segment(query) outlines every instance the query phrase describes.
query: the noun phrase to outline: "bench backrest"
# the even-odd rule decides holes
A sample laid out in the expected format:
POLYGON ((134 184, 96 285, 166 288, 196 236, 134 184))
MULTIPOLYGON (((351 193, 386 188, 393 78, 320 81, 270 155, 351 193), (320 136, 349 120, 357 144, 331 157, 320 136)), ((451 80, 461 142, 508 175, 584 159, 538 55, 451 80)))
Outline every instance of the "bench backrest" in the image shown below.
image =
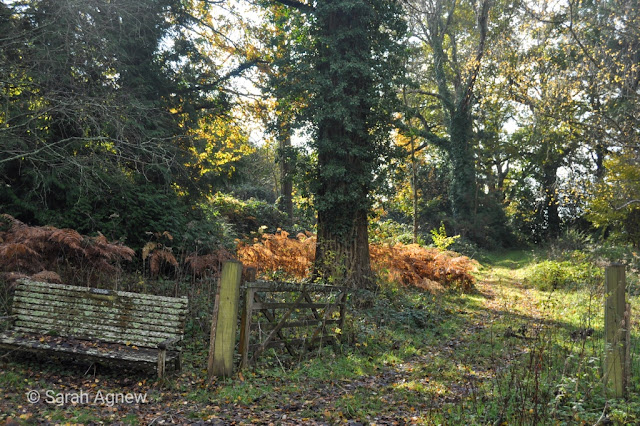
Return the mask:
POLYGON ((113 291, 39 282, 24 279, 19 281, 14 296, 12 312, 16 317, 14 329, 18 331, 91 340, 98 340, 109 343, 118 343, 141 347, 154 347, 163 340, 182 336, 188 307, 187 298, 174 298, 127 292, 113 291))

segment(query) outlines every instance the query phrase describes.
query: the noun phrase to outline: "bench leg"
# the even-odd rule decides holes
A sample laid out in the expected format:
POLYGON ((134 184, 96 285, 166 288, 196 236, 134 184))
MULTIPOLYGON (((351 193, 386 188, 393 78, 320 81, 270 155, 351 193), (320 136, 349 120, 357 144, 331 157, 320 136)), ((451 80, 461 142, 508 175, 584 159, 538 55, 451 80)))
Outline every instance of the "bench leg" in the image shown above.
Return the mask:
POLYGON ((176 372, 180 372, 182 368, 182 354, 180 353, 178 353, 177 357, 175 360, 175 362, 174 367, 176 372))
POLYGON ((162 349, 160 349, 158 355, 157 373, 159 378, 163 378, 165 374, 166 354, 166 350, 162 349))

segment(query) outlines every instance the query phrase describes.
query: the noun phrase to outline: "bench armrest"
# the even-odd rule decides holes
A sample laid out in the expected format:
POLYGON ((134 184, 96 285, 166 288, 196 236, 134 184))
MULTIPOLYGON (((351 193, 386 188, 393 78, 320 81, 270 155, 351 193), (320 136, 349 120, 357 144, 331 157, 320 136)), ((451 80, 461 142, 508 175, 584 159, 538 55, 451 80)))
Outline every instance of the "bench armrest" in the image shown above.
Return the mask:
POLYGON ((17 317, 17 315, 10 315, 8 316, 2 316, 0 317, 0 321, 2 321, 6 320, 10 323, 12 323, 16 321, 17 317))
POLYGON ((161 342, 157 345, 158 349, 165 350, 166 350, 173 346, 179 342, 182 341, 182 336, 177 336, 179 337, 170 338, 165 340, 161 342))

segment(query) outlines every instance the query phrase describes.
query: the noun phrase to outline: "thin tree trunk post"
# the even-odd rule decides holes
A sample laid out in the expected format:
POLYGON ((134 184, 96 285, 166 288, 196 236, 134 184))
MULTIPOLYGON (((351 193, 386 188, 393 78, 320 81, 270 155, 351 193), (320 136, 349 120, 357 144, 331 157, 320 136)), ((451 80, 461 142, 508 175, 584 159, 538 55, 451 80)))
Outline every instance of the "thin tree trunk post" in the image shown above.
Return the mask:
POLYGON ((346 343, 345 333, 344 326, 345 328, 346 313, 347 293, 347 289, 345 288, 341 296, 340 303, 340 311, 339 309, 340 314, 339 327, 341 331, 340 336, 340 340, 346 343))
POLYGON ((212 318, 212 324, 208 371, 208 377, 230 377, 233 373, 233 356, 235 347, 240 286, 242 273, 242 263, 235 261, 228 261, 223 264, 221 277, 219 283, 219 295, 215 298, 218 302, 214 308, 214 318, 212 318))
POLYGON ((605 268, 605 288, 606 292, 605 307, 605 359, 603 376, 608 394, 616 398, 620 398, 626 395, 626 363, 625 358, 626 352, 626 332, 628 320, 625 316, 626 307, 625 300, 625 266, 617 262, 605 268))
POLYGON ((251 324, 251 320, 253 309, 253 303, 256 290, 251 288, 247 288, 245 296, 245 303, 241 325, 240 342, 240 347, 241 359, 240 370, 249 367, 249 348, 251 324))
POLYGON ((630 351, 631 343, 631 304, 626 302, 625 319, 625 352, 624 377, 623 386, 626 393, 630 387, 631 381, 631 355, 630 351))
POLYGON ((210 340, 208 357, 207 368, 208 379, 210 380, 214 377, 213 372, 213 367, 217 326, 218 315, 220 298, 220 289, 221 285, 219 279, 216 288, 211 323, 210 340))
POLYGON ((412 202, 413 238, 413 243, 417 244, 418 225, 417 224, 417 203, 418 205, 417 196, 417 167, 415 153, 415 140, 412 135, 410 142, 411 142, 411 152, 412 174, 411 184, 412 188, 412 202))

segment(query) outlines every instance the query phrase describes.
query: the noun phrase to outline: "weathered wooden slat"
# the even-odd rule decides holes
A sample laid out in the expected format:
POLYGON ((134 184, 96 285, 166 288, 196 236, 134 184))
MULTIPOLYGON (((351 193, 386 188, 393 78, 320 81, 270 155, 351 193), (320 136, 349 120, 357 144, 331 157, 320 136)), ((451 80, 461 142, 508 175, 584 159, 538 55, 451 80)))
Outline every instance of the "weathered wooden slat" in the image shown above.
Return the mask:
POLYGON ((52 314, 64 314, 68 312, 75 314, 81 314, 86 317, 99 316, 103 314, 112 315, 116 315, 125 320, 129 318, 134 319, 151 319, 155 323, 159 322, 180 323, 184 320, 186 313, 178 314, 166 314, 158 312, 149 312, 131 307, 105 306, 100 306, 89 304, 85 304, 80 300, 73 301, 51 300, 48 301, 43 298, 35 298, 24 296, 16 296, 14 299, 15 306, 30 310, 47 311, 47 308, 53 308, 52 314))
POLYGON ((121 300, 109 301, 97 300, 90 298, 79 297, 75 296, 39 293, 36 292, 32 293, 21 292, 14 295, 15 299, 26 303, 43 304, 47 304, 54 301, 77 304, 84 306, 92 306, 110 308, 126 309, 137 312, 141 312, 156 313, 164 315, 172 314, 177 315, 183 314, 186 310, 167 307, 144 305, 140 305, 126 301, 121 300), (44 301, 45 303, 38 301, 44 301))
POLYGON ((116 333, 128 337, 129 341, 132 338, 159 338, 162 340, 174 337, 179 334, 175 332, 159 332, 140 329, 128 328, 125 326, 114 327, 96 323, 84 323, 75 321, 46 319, 39 317, 33 317, 29 319, 19 319, 15 322, 16 327, 27 327, 35 329, 48 330, 56 329, 63 330, 65 335, 72 336, 77 335, 74 333, 80 333, 84 336, 87 333, 91 333, 97 337, 101 336, 104 333, 116 333))
POLYGON ((54 312, 53 308, 40 306, 36 309, 27 309, 23 307, 12 308, 12 311, 22 319, 28 321, 34 317, 45 319, 51 319, 63 321, 84 322, 90 321, 94 318, 102 324, 112 327, 122 327, 168 333, 181 333, 182 325, 180 321, 176 321, 171 323, 160 323, 157 321, 133 318, 129 317, 125 318, 121 315, 104 314, 103 312, 97 312, 103 316, 100 318, 95 315, 82 315, 87 312, 79 313, 67 312, 62 314, 54 312))
POLYGON ((94 318, 110 318, 122 322, 133 322, 143 324, 161 324, 170 327, 178 327, 182 328, 185 318, 182 316, 164 316, 160 314, 140 312, 135 312, 110 308, 102 308, 90 306, 85 307, 57 302, 52 302, 47 304, 43 301, 39 304, 26 304, 21 301, 15 301, 13 310, 17 313, 20 309, 27 312, 39 312, 52 317, 73 317, 82 318, 89 322, 94 318))
POLYGON ((54 294, 50 294, 34 292, 20 292, 15 294, 16 297, 27 298, 34 300, 43 300, 50 301, 55 300, 67 303, 68 302, 80 303, 84 305, 111 307, 117 307, 123 309, 132 309, 147 312, 153 312, 179 314, 185 311, 185 309, 179 308, 173 308, 160 306, 142 305, 129 301, 117 299, 113 301, 98 300, 86 297, 70 295, 54 294))
MULTIPOLYGON (((281 328, 297 328, 313 326, 321 326, 324 320, 320 319, 314 319, 312 320, 294 321, 285 323, 281 328)), ((251 323, 251 329, 255 330, 259 329, 267 331, 273 329, 277 324, 273 322, 262 322, 260 323, 251 323)), ((337 319, 335 320, 327 320, 324 322, 326 325, 333 324, 338 324, 341 320, 337 319)))
MULTIPOLYGON (((291 308, 293 304, 290 302, 265 302, 257 303, 257 302, 253 304, 253 310, 272 309, 287 309, 291 308)), ((330 303, 298 303, 296 306, 297 309, 320 309, 329 308, 338 304, 332 302, 330 303)))
MULTIPOLYGON (((174 297, 159 296, 141 293, 108 290, 109 294, 117 294, 118 296, 132 298, 132 299, 149 300, 153 302, 153 304, 162 304, 162 302, 169 302, 175 304, 179 304, 188 305, 188 298, 183 296, 178 298, 174 297)), ((62 290, 68 290, 76 292, 87 292, 92 290, 90 287, 83 287, 60 284, 47 283, 35 281, 27 279, 18 280, 18 287, 25 286, 31 288, 35 287, 62 290)), ((103 290, 94 289, 93 290, 102 291, 103 290)))
POLYGON ((123 298, 116 295, 109 296, 109 295, 94 294, 86 292, 75 292, 59 291, 52 288, 50 293, 43 288, 37 288, 32 291, 29 289, 24 288, 20 291, 14 293, 19 296, 30 296, 36 298, 46 297, 47 299, 62 300, 81 300, 85 303, 103 306, 133 306, 148 311, 165 312, 181 311, 186 309, 186 305, 182 304, 170 304, 163 302, 165 304, 153 304, 150 300, 143 301, 127 298, 123 298))
MULTIPOLYGON (((82 355, 86 357, 91 357, 101 359, 106 359, 121 360, 129 362, 141 363, 150 363, 155 364, 157 361, 158 351, 150 349, 134 349, 125 345, 93 346, 86 346, 85 342, 76 341, 54 342, 41 342, 37 336, 27 335, 21 335, 18 333, 13 333, 9 335, 0 335, 0 348, 9 349, 22 349, 82 355)), ((176 352, 167 352, 167 361, 174 360, 179 356, 176 352)))
MULTIPOLYGON (((126 338, 119 334, 115 333, 102 333, 98 336, 90 332, 83 334, 77 331, 72 334, 65 334, 64 330, 60 329, 60 330, 52 328, 48 331, 51 333, 59 333, 55 337, 72 338, 90 341, 100 341, 106 343, 114 343, 139 347, 154 348, 165 338, 154 338, 152 337, 146 338, 136 337, 126 338)), ((23 325, 15 325, 14 330, 26 333, 37 334, 44 334, 41 329, 23 325)))
MULTIPOLYGON (((318 337, 314 339, 308 338, 298 338, 283 340, 272 340, 266 343, 265 349, 270 348, 279 348, 284 347, 288 344, 300 347, 311 344, 311 345, 322 342, 336 342, 336 337, 332 335, 328 336, 318 337)), ((263 344, 255 344, 250 346, 250 350, 259 350, 263 344)))
POLYGON ((143 323, 178 325, 182 325, 185 319, 185 315, 166 315, 157 313, 145 312, 140 312, 128 309, 120 309, 112 307, 86 306, 74 303, 67 303, 59 301, 52 301, 48 303, 44 300, 38 298, 37 303, 30 299, 18 298, 14 300, 14 305, 16 309, 23 309, 30 312, 34 311, 47 313, 54 317, 58 316, 62 317, 69 315, 87 318, 102 318, 103 316, 114 316, 120 321, 133 321, 143 323))
POLYGON ((324 293, 333 292, 340 292, 347 291, 347 287, 341 286, 320 285, 314 284, 302 284, 304 285, 280 282, 260 281, 255 281, 257 282, 247 283, 244 287, 248 289, 251 288, 260 291, 266 291, 271 293, 276 292, 289 292, 293 291, 296 292, 303 291, 324 293))

